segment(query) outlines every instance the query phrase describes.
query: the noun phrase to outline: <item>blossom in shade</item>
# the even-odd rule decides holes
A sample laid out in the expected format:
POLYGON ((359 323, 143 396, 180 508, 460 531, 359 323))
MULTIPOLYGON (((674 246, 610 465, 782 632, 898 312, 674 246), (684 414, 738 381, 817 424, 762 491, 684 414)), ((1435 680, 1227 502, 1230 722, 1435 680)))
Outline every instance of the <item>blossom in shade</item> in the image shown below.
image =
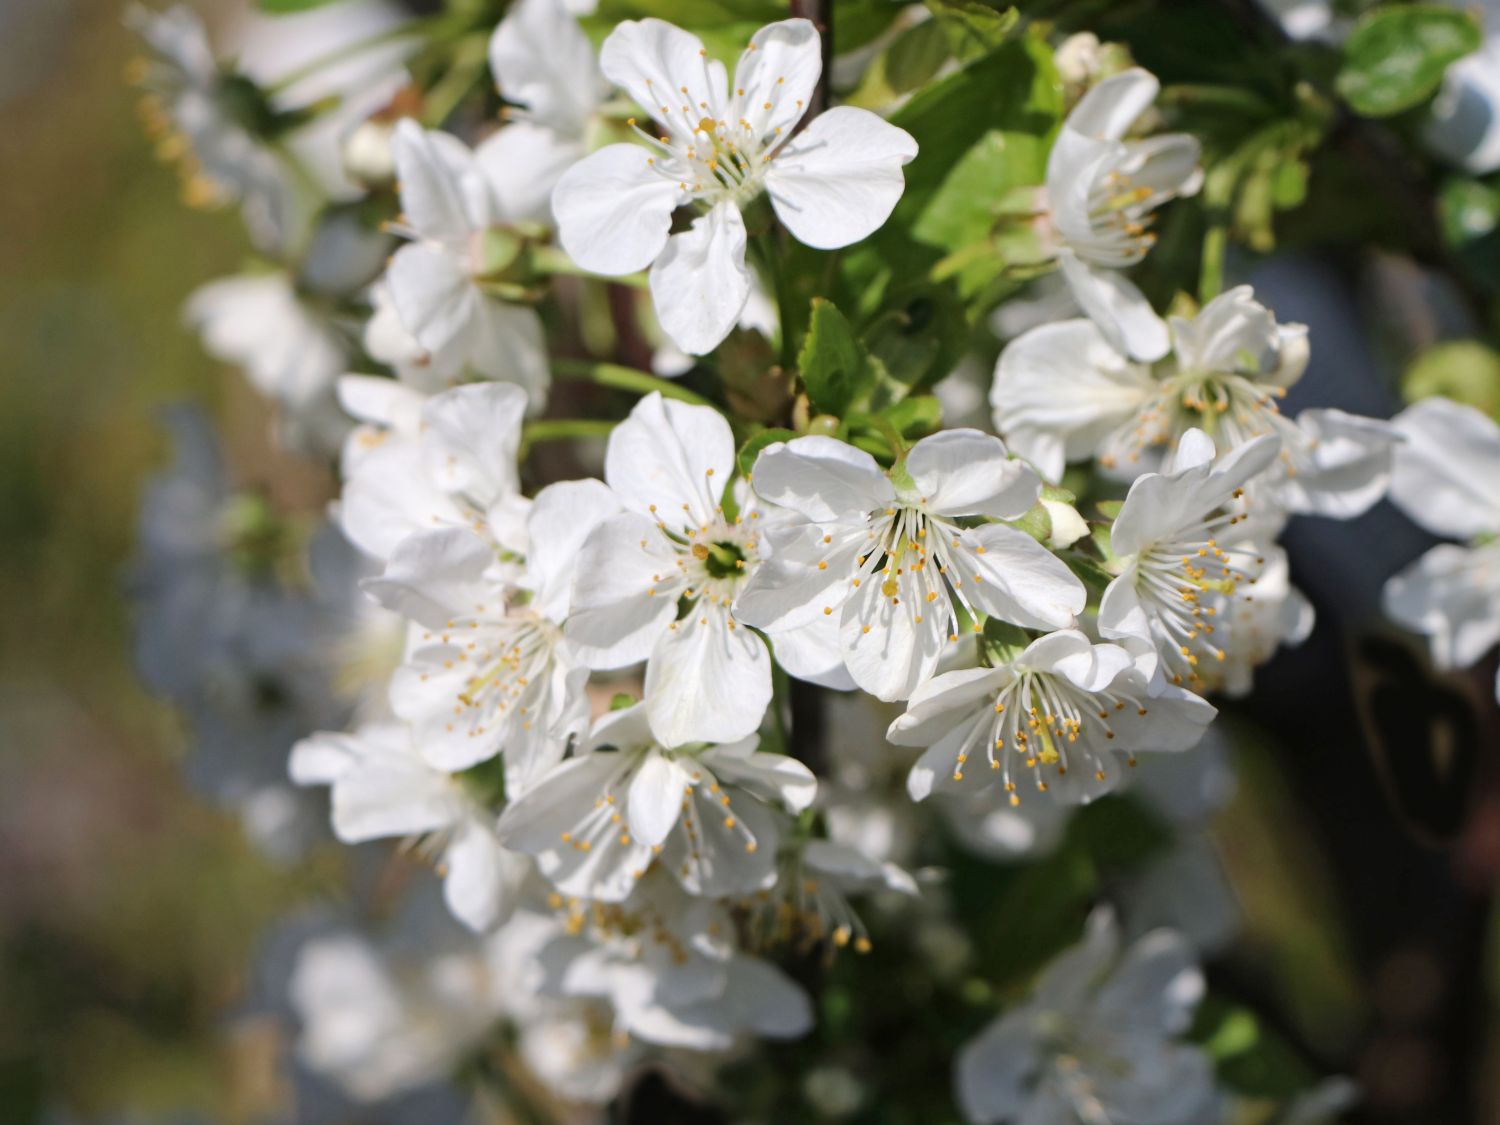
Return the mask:
POLYGON ((1160 671, 1174 684, 1205 692, 1222 683, 1228 658, 1221 631, 1231 628, 1236 600, 1253 598, 1252 588, 1266 562, 1266 526, 1255 526, 1247 512, 1247 484, 1274 462, 1279 442, 1274 434, 1255 438, 1214 461, 1214 443, 1201 431, 1189 430, 1179 445, 1174 472, 1145 474, 1133 483, 1110 532, 1117 574, 1104 593, 1097 619, 1102 636, 1155 653, 1160 671))
POLYGON ((886 735, 895 744, 927 747, 908 777, 908 791, 918 801, 935 791, 956 792, 998 785, 1017 806, 1026 793, 1048 794, 1065 803, 1085 803, 1119 786, 1137 752, 1180 751, 1195 747, 1217 711, 1193 692, 1153 682, 1140 661, 1116 644, 1095 644, 1077 630, 1060 630, 1035 640, 1009 660, 994 666, 946 671, 921 685, 886 735))
POLYGON ((494 548, 468 530, 457 528, 412 534, 398 545, 382 575, 365 582, 367 592, 415 625, 405 661, 390 681, 390 703, 395 713, 411 723, 423 757, 437 768, 459 771, 503 753, 508 795, 516 797, 561 759, 568 739, 588 726, 587 670, 573 659, 562 633, 579 545, 599 522, 619 510, 613 496, 596 480, 552 484, 538 494, 528 514, 525 564, 498 563, 494 548))
POLYGON ((1224 452, 1268 432, 1281 438, 1279 465, 1255 485, 1286 511, 1348 518, 1361 514, 1385 494, 1396 436, 1387 422, 1331 409, 1306 409, 1295 420, 1282 412, 1278 403, 1307 368, 1307 329, 1301 324, 1280 324, 1244 285, 1211 300, 1194 318, 1171 317, 1172 353, 1154 364, 1137 362, 1112 347, 1093 321, 1067 320, 1032 329, 1008 345, 997 363, 991 398, 996 427, 1019 455, 1028 458, 1047 479, 1059 479, 1067 462, 1094 458, 1104 474, 1124 481, 1167 466, 1184 432, 1202 428, 1224 452))
POLYGON ((1478 410, 1446 399, 1436 398, 1421 401, 1400 414, 1393 423, 1404 440, 1398 448, 1390 497, 1410 518, 1434 534, 1463 542, 1436 545, 1385 584, 1385 611, 1396 622, 1427 637, 1435 664, 1446 669, 1468 667, 1500 641, 1500 426, 1478 410))
POLYGON ((976 1125, 1131 1122, 1135 1125, 1180 1125, 1211 1120, 1216 1091, 1211 1059, 1200 1047, 1180 1041, 1206 988, 1191 947, 1175 932, 1157 929, 1123 950, 1114 916, 1101 908, 1090 917, 1083 940, 1057 957, 1042 973, 1027 999, 998 1018, 959 1052, 955 1076, 958 1099, 966 1120, 976 1125))
POLYGON ((796 813, 810 805, 817 786, 813 774, 794 758, 757 751, 755 737, 727 745, 668 747, 660 745, 648 724, 645 708, 638 704, 598 719, 576 756, 558 766, 504 810, 499 834, 508 847, 536 856, 542 873, 563 893, 608 902, 625 900, 656 858, 690 894, 717 897, 763 889, 775 882, 780 808, 796 813))
POLYGON ((341 841, 352 844, 387 837, 412 838, 435 862, 444 879, 444 899, 454 916, 474 930, 488 930, 504 920, 516 905, 516 894, 530 869, 529 860, 502 848, 495 834, 493 816, 453 777, 429 765, 418 751, 405 723, 379 721, 347 734, 324 732, 309 737, 293 746, 289 768, 292 779, 300 785, 330 785, 333 829, 341 841))

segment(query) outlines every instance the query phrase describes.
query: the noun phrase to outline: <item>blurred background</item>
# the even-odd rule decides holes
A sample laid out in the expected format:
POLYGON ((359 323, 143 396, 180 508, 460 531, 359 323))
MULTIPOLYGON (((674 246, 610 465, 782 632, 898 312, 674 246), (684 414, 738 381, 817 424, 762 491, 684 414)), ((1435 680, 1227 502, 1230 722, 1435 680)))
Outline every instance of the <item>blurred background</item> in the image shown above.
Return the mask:
MULTIPOLYGON (((296 1113, 284 1063, 296 1026, 276 1004, 265 955, 285 939, 283 919, 293 907, 337 908, 349 849, 329 847, 283 862, 248 840, 244 818, 191 786, 181 766, 191 740, 177 712, 143 688, 133 657, 131 566, 146 481, 170 463, 165 409, 196 402, 220 430, 230 478, 287 505, 314 512, 333 485, 325 464, 271 451, 264 401, 204 352, 181 318, 184 298, 201 283, 239 269, 250 247, 233 217, 183 208, 175 175, 154 157, 123 74, 137 49, 118 0, 0 0, 0 608, 0 1122, 271 1121, 296 1113)), ((1351 1119, 1387 1122, 1500 1121, 1500 1041, 1495 1038, 1500 955, 1491 902, 1500 864, 1493 656, 1468 676, 1436 678, 1417 646, 1379 624, 1379 585, 1431 542, 1386 505, 1350 524, 1297 523, 1288 536, 1294 577, 1320 612, 1313 637, 1268 666, 1252 698, 1227 708, 1239 786, 1213 826, 1246 926, 1238 946, 1210 970, 1216 989, 1277 1012, 1277 1034, 1317 1071, 1355 1076, 1366 1097, 1351 1119)), ((1399 407, 1401 378, 1420 353, 1489 328, 1448 275, 1406 254, 1345 243, 1329 248, 1305 231, 1296 251, 1238 267, 1282 318, 1311 324, 1314 362, 1290 405, 1334 405, 1384 417, 1399 407)), ((248 15, 239 0, 200 4, 217 33, 230 37, 248 15)), ((1491 362, 1483 356, 1458 363, 1459 379, 1491 362)))

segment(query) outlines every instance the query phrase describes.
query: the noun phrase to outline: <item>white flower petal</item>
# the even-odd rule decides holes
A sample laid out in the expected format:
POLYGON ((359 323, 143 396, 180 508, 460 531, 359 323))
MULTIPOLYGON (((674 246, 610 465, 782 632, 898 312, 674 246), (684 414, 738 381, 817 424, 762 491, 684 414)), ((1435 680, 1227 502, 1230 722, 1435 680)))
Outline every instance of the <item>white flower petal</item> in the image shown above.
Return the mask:
POLYGON ((557 0, 517 0, 496 28, 489 45, 489 62, 495 82, 506 100, 526 107, 529 120, 552 134, 581 140, 593 113, 609 91, 599 72, 592 45, 572 14, 557 0))
POLYGON ((631 782, 628 793, 626 815, 630 833, 642 843, 655 848, 664 842, 678 821, 686 791, 690 786, 689 772, 673 758, 664 753, 652 752, 647 755, 631 782))
POLYGON ((814 248, 831 249, 849 245, 870 235, 886 221, 905 189, 903 166, 917 156, 917 144, 910 135, 871 112, 843 105, 825 111, 774 156, 764 180, 778 218, 799 241, 814 248))
POLYGON ((749 122, 755 136, 765 136, 780 131, 789 135, 808 108, 822 70, 821 38, 815 26, 808 20, 797 18, 770 24, 757 31, 736 66, 734 84, 740 117, 749 122))
POLYGON ((550 374, 543 327, 539 314, 533 309, 504 303, 482 295, 474 306, 467 337, 469 353, 468 361, 477 373, 502 382, 516 384, 525 390, 531 407, 538 410, 545 401, 550 382, 550 374))
POLYGON ((562 481, 548 486, 536 494, 528 518, 527 583, 534 591, 533 609, 559 623, 566 620, 576 564, 583 544, 597 526, 621 512, 621 506, 615 494, 603 483, 595 480, 562 481))
POLYGON ((1500 530, 1500 426, 1476 409, 1440 397, 1421 401, 1399 414, 1392 422, 1405 442, 1396 449, 1390 499, 1410 518, 1435 535, 1466 539, 1500 530))
POLYGON ((1358 517, 1384 496, 1390 483, 1395 448, 1400 440, 1396 430, 1387 421, 1353 415, 1334 409, 1304 409, 1295 422, 1304 439, 1294 448, 1289 442, 1286 451, 1294 467, 1276 487, 1277 500, 1290 511, 1346 519, 1358 517))
POLYGON ((675 618, 680 583, 676 583, 676 557, 665 546, 656 525, 647 518, 631 512, 604 521, 589 537, 579 555, 572 595, 572 612, 565 626, 565 637, 578 659, 589 667, 603 669, 622 667, 646 659, 661 632, 675 618))
POLYGON ((734 327, 749 296, 753 279, 745 263, 746 231, 738 206, 731 202, 721 202, 693 222, 690 230, 672 236, 650 270, 649 280, 656 316, 663 330, 682 351, 690 355, 703 355, 713 350, 734 327))
POLYGON ((530 864, 524 857, 506 851, 499 843, 490 827, 476 818, 469 818, 459 829, 443 855, 447 869, 443 889, 445 902, 454 916, 473 931, 486 932, 501 923, 514 908, 521 882, 530 870, 530 864))
POLYGON ((492 602, 496 613, 503 609, 502 597, 485 578, 495 559, 494 550, 475 533, 459 527, 417 532, 407 536, 394 549, 382 575, 364 580, 361 588, 387 608, 429 628, 440 629, 455 616, 473 614, 476 603, 492 602))
POLYGON ((645 699, 652 730, 664 746, 675 747, 694 742, 727 742, 742 738, 758 729, 772 695, 771 660, 764 641, 751 629, 733 623, 725 606, 705 606, 700 602, 659 636, 648 662, 645 680, 645 699))
POLYGON ((752 482, 757 494, 770 503, 791 509, 819 523, 851 518, 888 505, 895 497, 894 489, 874 458, 863 450, 829 437, 810 436, 770 445, 761 451, 753 467, 752 482))
POLYGON ((580 160, 561 177, 551 199, 561 245, 581 268, 605 275, 625 275, 645 268, 655 260, 667 243, 673 212, 686 195, 677 183, 663 178, 644 146, 614 143, 580 160))
POLYGON ((1109 432, 1128 420, 1157 392, 1156 383, 1147 367, 1135 363, 1109 343, 1093 321, 1078 319, 1045 325, 1028 331, 1007 345, 999 358, 990 395, 995 426, 1015 452, 1031 461, 1048 480, 1059 481, 1067 462, 1083 460, 1096 455, 1109 432))
MULTIPOLYGON (((845 691, 856 686, 844 665, 840 647, 838 619, 819 611, 802 625, 772 630, 769 635, 777 664, 792 677, 834 690, 845 691)), ((814 592, 812 601, 818 600, 814 592)))
POLYGON ((1033 1088, 1034 1076, 1041 1067, 1043 1042, 1031 1025, 1026 1012, 1022 1010, 1000 1017, 960 1051, 955 1066, 957 1098, 966 1119, 973 1123, 994 1123, 1020 1118, 1030 1103, 1043 1096, 1033 1088))
POLYGON ((474 211, 473 193, 478 175, 471 154, 465 145, 451 134, 423 129, 410 118, 398 122, 392 142, 392 149, 401 195, 402 210, 407 222, 422 238, 436 241, 450 248, 462 248, 476 225, 474 211))
MULTIPOLYGON (((479 145, 474 154, 477 165, 503 205, 504 219, 516 223, 528 222, 553 227, 552 196, 563 175, 589 153, 581 141, 529 120, 516 120, 498 130, 479 145)), ((532 0, 547 6, 552 0, 532 0)))
POLYGON ((1010 458, 1004 444, 997 438, 973 429, 953 429, 920 440, 909 452, 905 464, 926 509, 947 516, 987 516, 999 519, 1014 519, 1024 514, 1037 502, 1041 483, 1034 472, 1020 462, 1010 458))
POLYGON ((702 117, 720 118, 727 99, 722 66, 709 61, 702 42, 697 37, 661 19, 649 18, 641 20, 628 20, 618 24, 601 47, 599 63, 601 72, 654 118, 682 135, 689 135, 702 117))
POLYGON ((1393 620, 1430 638, 1434 661, 1444 668, 1469 667, 1500 640, 1500 544, 1473 549, 1442 543, 1386 582, 1383 599, 1385 610, 1393 620))
POLYGON ((1157 316, 1140 290, 1117 270, 1095 268, 1065 249, 1058 254, 1058 264, 1075 299, 1116 349, 1139 361, 1155 361, 1166 355, 1171 345, 1167 325, 1157 316))
POLYGON ((610 435, 605 458, 605 479, 627 507, 675 529, 703 527, 714 520, 720 496, 734 468, 735 442, 727 421, 715 409, 668 400, 656 392, 644 397, 610 435))
POLYGON ((1152 105, 1160 89, 1159 81, 1144 69, 1136 67, 1103 79, 1091 88, 1068 115, 1065 125, 1095 139, 1121 140, 1136 119, 1152 105))
POLYGON ((477 383, 453 388, 429 399, 421 415, 427 431, 423 441, 423 456, 431 479, 449 493, 463 494, 485 509, 519 490, 517 458, 528 397, 518 386, 506 383, 477 383))
POLYGON ((423 348, 431 353, 458 352, 468 354, 482 297, 455 257, 439 247, 426 243, 408 243, 395 253, 387 270, 386 278, 393 305, 402 323, 423 348))
POLYGON ((700 755, 700 760, 711 767, 718 778, 746 791, 771 804, 783 804, 791 813, 799 813, 812 805, 817 789, 817 778, 803 763, 787 755, 762 752, 756 749, 758 739, 746 738, 734 744, 711 747, 700 755))
POLYGON ((1087 600, 1087 591, 1065 563, 1030 535, 1003 524, 991 524, 961 531, 962 557, 974 569, 965 578, 965 594, 980 610, 1006 621, 1032 628, 1057 629, 1071 625, 1076 615, 1082 612, 1087 600))
POLYGON ((924 613, 901 598, 887 597, 882 590, 882 583, 872 578, 853 592, 844 603, 840 620, 841 642, 847 669, 859 687, 884 701, 909 698, 921 682, 932 675, 947 639, 944 614, 933 610, 924 613))

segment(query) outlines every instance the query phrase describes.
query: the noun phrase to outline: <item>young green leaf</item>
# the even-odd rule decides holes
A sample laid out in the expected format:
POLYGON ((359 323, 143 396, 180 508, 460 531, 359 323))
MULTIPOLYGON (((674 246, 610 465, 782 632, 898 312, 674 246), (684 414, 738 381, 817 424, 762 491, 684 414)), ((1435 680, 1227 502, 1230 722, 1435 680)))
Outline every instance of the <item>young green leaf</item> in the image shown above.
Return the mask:
POLYGON ((1358 23, 1345 44, 1343 66, 1335 82, 1339 92, 1359 114, 1375 117, 1389 116, 1415 106, 1435 92, 1448 65, 1479 48, 1483 38, 1475 18, 1459 9, 1426 4, 1382 8, 1369 14, 1358 23))
POLYGON ((867 397, 872 384, 871 371, 851 326, 834 304, 824 298, 814 298, 809 326, 798 359, 798 367, 812 405, 820 412, 842 416, 856 403, 867 397))

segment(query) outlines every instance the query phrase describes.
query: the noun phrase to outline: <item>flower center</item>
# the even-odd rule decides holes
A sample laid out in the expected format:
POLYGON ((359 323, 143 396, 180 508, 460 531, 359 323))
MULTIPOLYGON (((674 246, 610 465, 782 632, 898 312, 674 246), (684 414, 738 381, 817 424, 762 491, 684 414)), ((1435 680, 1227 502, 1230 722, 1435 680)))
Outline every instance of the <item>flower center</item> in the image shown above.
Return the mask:
MULTIPOLYGON (((454 716, 461 716, 468 709, 499 719, 512 714, 528 730, 549 683, 548 673, 558 635, 557 626, 523 607, 496 621, 472 620, 466 624, 472 638, 462 641, 463 622, 454 621, 440 639, 446 644, 459 646, 459 653, 444 662, 446 668, 459 663, 473 665, 474 673, 465 679, 455 697, 454 716)), ((475 738, 483 734, 485 727, 476 725, 470 734, 475 738)))
MULTIPOLYGON (((982 628, 981 619, 963 590, 964 576, 957 564, 967 553, 956 525, 909 503, 870 514, 869 549, 859 555, 852 583, 857 589, 866 581, 879 581, 881 594, 895 605, 906 605, 915 623, 922 624, 927 613, 940 613, 952 640, 957 640, 958 614, 960 607, 977 631, 982 628)), ((982 579, 975 567, 970 580, 979 583, 982 579)))
MULTIPOLYGON (((677 182, 679 189, 710 203, 726 200, 742 204, 755 197, 761 189, 765 171, 787 138, 781 126, 772 123, 785 87, 785 77, 778 77, 769 92, 754 104, 744 87, 738 88, 719 117, 714 106, 705 100, 693 105, 686 84, 671 92, 647 79, 645 83, 654 100, 653 111, 663 130, 654 135, 641 128, 634 117, 628 119, 629 126, 658 153, 647 161, 665 179, 677 182)), ((704 54, 704 88, 713 89, 704 54)), ((795 103, 799 117, 804 103, 798 98, 795 103)))
MULTIPOLYGON (((990 769, 998 774, 1012 806, 1020 805, 1016 766, 1030 772, 1037 793, 1046 793, 1049 787, 1043 767, 1051 767, 1059 778, 1075 767, 1093 769, 1097 781, 1107 780, 1098 740, 1113 741, 1116 736, 1110 725, 1111 714, 1133 706, 1142 717, 1149 712, 1145 704, 1134 696, 1112 691, 1086 692, 1063 678, 1046 673, 1022 671, 995 695, 991 719, 977 722, 956 753, 953 780, 963 780, 964 766, 983 740, 990 769)), ((1133 767, 1137 762, 1132 755, 1126 763, 1133 767)))
MULTIPOLYGON (((1170 682, 1202 692, 1220 678, 1217 670, 1205 678, 1199 662, 1208 658, 1218 665, 1226 660, 1226 650, 1214 641, 1215 620, 1232 610, 1237 597, 1252 598, 1245 588, 1254 586, 1266 559, 1243 549, 1220 547, 1215 533, 1248 518, 1243 514, 1225 513, 1171 540, 1160 541, 1138 556, 1137 594, 1147 606, 1170 682)), ((1236 489, 1235 498, 1242 500, 1245 492, 1236 489)))

